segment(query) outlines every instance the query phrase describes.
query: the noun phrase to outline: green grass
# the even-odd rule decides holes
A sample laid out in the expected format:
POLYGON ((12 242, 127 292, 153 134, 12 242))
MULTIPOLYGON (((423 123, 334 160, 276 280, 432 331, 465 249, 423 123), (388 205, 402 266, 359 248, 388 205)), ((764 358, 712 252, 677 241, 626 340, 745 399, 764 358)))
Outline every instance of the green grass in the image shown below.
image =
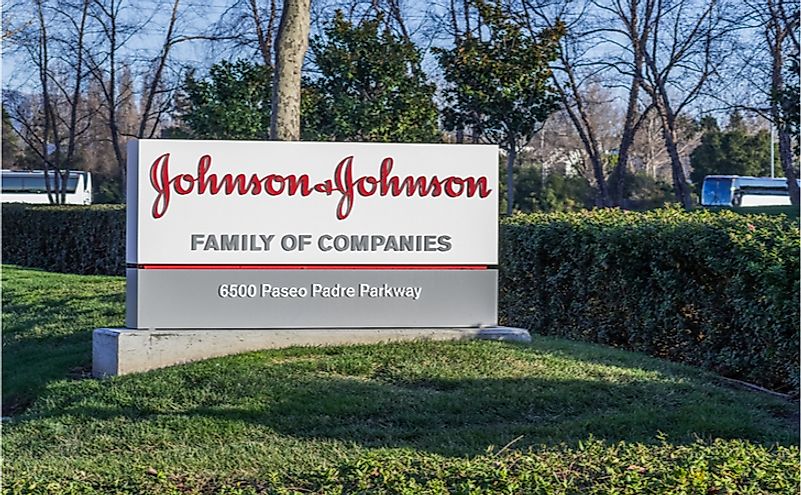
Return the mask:
POLYGON ((250 353, 107 380, 87 379, 93 327, 122 325, 124 279, 67 275, 5 267, 3 271, 3 398, 15 417, 4 425, 4 489, 10 493, 224 493, 279 493, 286 488, 323 493, 609 493, 708 493, 795 493, 798 486, 798 413, 796 403, 729 387, 713 374, 636 354, 592 345, 536 336, 529 347, 492 342, 391 344, 317 349, 301 348, 250 353))
POLYGON ((4 266, 2 275, 3 385, 3 415, 13 414, 29 404, 49 382, 72 376, 80 376, 89 372, 91 367, 91 333, 94 328, 109 326, 119 327, 124 325, 124 298, 125 282, 123 278, 98 276, 91 277, 50 273, 37 270, 4 266))

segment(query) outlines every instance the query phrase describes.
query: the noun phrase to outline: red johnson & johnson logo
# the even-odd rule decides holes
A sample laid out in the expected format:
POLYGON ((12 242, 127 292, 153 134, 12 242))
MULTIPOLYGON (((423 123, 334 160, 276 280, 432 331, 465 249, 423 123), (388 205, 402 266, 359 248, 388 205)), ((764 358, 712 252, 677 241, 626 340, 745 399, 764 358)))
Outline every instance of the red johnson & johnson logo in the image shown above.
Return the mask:
POLYGON ((200 195, 235 194, 240 196, 265 194, 271 196, 285 195, 290 196, 299 195, 305 197, 314 193, 329 195, 336 193, 342 194, 336 212, 337 219, 344 220, 349 216, 356 196, 367 197, 375 195, 397 197, 403 196, 436 197, 443 195, 450 198, 463 196, 485 198, 491 194, 486 176, 470 177, 408 176, 404 178, 392 176, 393 158, 387 157, 382 161, 378 176, 353 177, 353 155, 342 159, 336 167, 333 178, 312 185, 308 175, 252 174, 225 174, 221 177, 214 173, 208 173, 212 163, 211 155, 204 155, 199 159, 196 175, 188 174, 170 175, 169 165, 170 153, 165 153, 155 160, 150 169, 150 183, 158 194, 152 206, 152 215, 154 219, 162 218, 168 210, 173 193, 181 196, 193 193, 200 195))

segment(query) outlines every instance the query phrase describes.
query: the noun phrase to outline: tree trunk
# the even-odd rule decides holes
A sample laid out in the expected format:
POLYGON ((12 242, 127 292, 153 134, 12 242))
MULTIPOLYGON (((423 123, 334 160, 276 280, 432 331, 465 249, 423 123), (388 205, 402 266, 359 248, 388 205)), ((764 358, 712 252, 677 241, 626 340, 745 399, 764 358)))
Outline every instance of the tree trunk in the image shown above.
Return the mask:
POLYGON ((110 11, 108 31, 109 49, 108 55, 109 59, 109 67, 107 99, 109 126, 113 151, 119 167, 120 178, 121 182, 121 196, 125 201, 127 198, 127 163, 122 151, 120 140, 120 136, 116 113, 117 107, 116 54, 117 48, 117 19, 113 2, 110 11))
POLYGON ((628 172, 629 149, 633 143, 635 134, 629 129, 624 129, 621 139, 621 144, 618 153, 618 161, 615 167, 615 173, 617 181, 615 189, 614 205, 619 207, 625 209, 627 204, 626 200, 625 177, 628 172))
MULTIPOLYGON (((649 34, 649 29, 641 27, 639 10, 640 2, 635 0, 629 2, 629 19, 626 23, 628 30, 628 36, 632 45, 633 65, 633 75, 628 97, 627 109, 618 152, 618 161, 615 168, 616 182, 613 203, 617 207, 625 208, 626 195, 625 186, 625 181, 628 170, 629 153, 644 115, 639 115, 639 92, 643 82, 644 54, 643 50, 649 34)), ((646 6, 643 22, 647 24, 651 14, 651 8, 646 6)))
POLYGON ((638 109, 639 89, 641 82, 641 77, 638 75, 642 65, 641 61, 636 68, 636 72, 630 89, 626 115, 622 132, 621 140, 618 152, 618 161, 615 168, 615 173, 617 182, 615 186, 615 195, 613 204, 623 208, 626 196, 625 185, 625 178, 628 171, 628 163, 630 150, 633 145, 639 123, 638 109))
POLYGON ((273 85, 270 138, 274 140, 294 141, 300 139, 300 121, 301 75, 303 60, 307 49, 310 25, 310 0, 285 0, 275 48, 276 52, 275 69, 273 85))
POLYGON ((668 122, 663 117, 663 135, 665 142, 666 148, 670 157, 674 191, 677 199, 685 209, 690 209, 692 205, 689 187, 685 175, 676 143, 675 134, 668 122))
POLYGON ((594 177, 597 185, 596 207, 605 208, 610 205, 608 187, 604 175, 603 164, 599 155, 594 153, 589 156, 592 165, 594 177))
MULTIPOLYGON (((49 94, 49 60, 47 26, 44 16, 43 9, 43 5, 41 1, 36 1, 39 24, 39 37, 38 60, 39 64, 38 69, 42 91, 44 119, 44 126, 41 144, 42 149, 41 153, 44 169, 45 184, 49 203, 53 204, 57 203, 57 191, 53 191, 50 180, 49 171, 51 164, 49 158, 50 152, 48 148, 48 140, 51 129, 54 135, 53 143, 58 144, 55 127, 57 124, 53 118, 52 109, 49 94)), ((56 171, 59 165, 56 163, 56 171)))
MULTIPOLYGON (((140 138, 150 138, 155 131, 157 122, 151 130, 151 135, 145 135, 148 121, 150 117, 151 111, 157 95, 162 78, 163 73, 167 65, 171 49, 175 43, 174 34, 179 12, 180 0, 173 0, 171 15, 165 38, 153 77, 150 81, 146 89, 146 94, 142 96, 144 101, 142 109, 142 113, 137 136, 140 138)), ((112 87, 112 91, 117 90, 112 87)))
POLYGON ((792 144, 790 134, 784 129, 779 128, 779 149, 780 161, 787 181, 790 198, 793 206, 798 207, 801 202, 799 199, 799 187, 797 182, 798 174, 794 166, 794 162, 792 154, 792 144))
POLYGON ((788 34, 781 25, 780 18, 780 7, 770 0, 768 6, 771 17, 767 33, 767 39, 770 46, 772 58, 771 73, 771 112, 772 124, 778 128, 780 162, 786 178, 791 202, 794 206, 798 207, 800 203, 799 198, 799 188, 796 180, 798 176, 793 163, 792 144, 791 137, 782 124, 782 114, 777 97, 783 92, 785 87, 783 70, 784 66, 784 54, 783 49, 784 41, 788 34))
POLYGON ((608 185, 606 181, 601 148, 597 136, 597 131, 590 118, 585 107, 584 98, 580 90, 580 84, 575 76, 573 68, 567 58, 562 54, 561 60, 568 79, 566 87, 559 83, 557 79, 553 79, 562 101, 565 110, 578 134, 587 155, 590 160, 597 188, 596 206, 603 208, 611 205, 608 185))
POLYGON ((513 213, 514 196, 514 178, 513 174, 516 157, 516 147, 513 142, 509 147, 507 154, 507 214, 510 215, 513 213))

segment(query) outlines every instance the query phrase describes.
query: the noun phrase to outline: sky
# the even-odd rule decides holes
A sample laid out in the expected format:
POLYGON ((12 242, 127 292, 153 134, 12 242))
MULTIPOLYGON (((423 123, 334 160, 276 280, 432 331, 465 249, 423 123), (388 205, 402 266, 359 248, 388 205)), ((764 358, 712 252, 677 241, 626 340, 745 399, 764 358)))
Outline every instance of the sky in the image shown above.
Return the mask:
MULTIPOLYGON (((170 0, 124 0, 126 7, 123 11, 125 19, 135 24, 148 20, 121 50, 121 58, 129 60, 151 60, 158 52, 164 37, 171 5, 170 0)), ((424 68, 434 79, 438 79, 437 65, 428 48, 438 45, 447 45, 449 38, 442 26, 438 26, 433 14, 445 12, 442 8, 421 0, 411 0, 403 5, 409 28, 419 46, 425 50, 424 68)), ((181 64, 196 67, 201 75, 215 62, 223 58, 247 58, 254 59, 255 53, 243 50, 235 51, 222 49, 223 44, 204 41, 191 41, 175 45, 172 59, 181 64)), ((219 18, 235 2, 222 0, 182 0, 181 32, 185 34, 198 34, 210 31, 219 18)), ((3 46, 2 59, 2 80, 4 89, 28 93, 35 90, 37 83, 36 75, 25 63, 24 53, 14 49, 13 43, 6 42, 3 46)), ((313 32, 319 32, 322 22, 333 17, 335 9, 343 3, 336 0, 313 0, 313 32)), ((26 19, 35 19, 32 2, 19 5, 3 17, 4 26, 9 22, 18 24, 26 19)), ((611 94, 621 101, 625 93, 620 89, 610 89, 611 94)), ((608 56, 600 46, 593 48, 594 56, 608 56)), ((710 108, 717 106, 705 101, 704 106, 710 108)), ((265 5, 268 0, 259 0, 265 5)))
MULTIPOLYGON (((161 46, 166 32, 171 4, 170 0, 128 0, 125 12, 130 22, 139 23, 147 19, 147 24, 120 49, 123 56, 137 58, 154 56, 161 46)), ((190 34, 199 34, 207 31, 235 1, 227 2, 221 0, 191 0, 181 2, 184 19, 180 26, 183 33, 190 34)), ((213 43, 201 40, 181 43, 176 45, 173 52, 175 61, 200 68, 207 68, 221 58, 213 43)), ((4 88, 15 88, 24 87, 31 72, 25 66, 25 54, 15 50, 14 43, 6 40, 2 52, 2 82, 4 88)), ((20 4, 13 13, 4 12, 3 16, 4 28, 7 22, 24 23, 34 21, 36 13, 31 5, 20 4)), ((248 52, 244 58, 252 58, 252 53, 248 52)))

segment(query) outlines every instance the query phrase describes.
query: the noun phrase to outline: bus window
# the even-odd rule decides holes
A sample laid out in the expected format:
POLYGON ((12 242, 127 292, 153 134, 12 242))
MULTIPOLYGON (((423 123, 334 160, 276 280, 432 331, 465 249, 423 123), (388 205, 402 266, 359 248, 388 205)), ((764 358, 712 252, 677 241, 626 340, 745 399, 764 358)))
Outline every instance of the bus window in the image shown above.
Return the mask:
POLYGON ((2 179, 2 191, 5 193, 15 193, 23 191, 23 177, 4 176, 2 179))
MULTIPOLYGON (((29 176, 22 178, 23 184, 23 191, 31 193, 46 193, 47 191, 44 176, 29 176)), ((70 176, 67 180, 66 193, 75 193, 77 188, 78 178, 74 176, 70 176)), ((57 181, 53 174, 49 174, 49 180, 51 187, 51 191, 56 192, 57 181)))
POLYGON ((703 181, 701 204, 704 206, 732 206, 732 178, 722 178, 708 177, 703 181))
POLYGON ((58 194, 62 191, 56 191, 57 180, 55 171, 48 173, 48 182, 45 182, 44 171, 16 171, 2 170, 2 190, 3 194, 0 198, 3 203, 20 203, 47 204, 54 200, 68 204, 79 204, 88 205, 92 203, 91 176, 89 172, 70 171, 66 180, 64 197, 57 199, 47 194, 47 185, 49 181, 51 193, 58 194))

